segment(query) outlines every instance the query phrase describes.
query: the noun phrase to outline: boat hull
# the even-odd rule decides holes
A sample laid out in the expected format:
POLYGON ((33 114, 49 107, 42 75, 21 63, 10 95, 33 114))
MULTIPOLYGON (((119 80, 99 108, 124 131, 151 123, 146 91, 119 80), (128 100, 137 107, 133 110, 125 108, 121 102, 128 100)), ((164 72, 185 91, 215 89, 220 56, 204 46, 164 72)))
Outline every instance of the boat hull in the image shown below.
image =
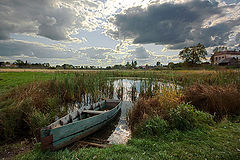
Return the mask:
POLYGON ((101 114, 90 117, 82 120, 76 121, 72 123, 67 124, 61 127, 59 127, 52 129, 43 129, 41 135, 42 133, 41 143, 42 141, 42 150, 46 150, 48 149, 53 150, 57 150, 62 148, 70 144, 87 136, 95 132, 101 128, 114 118, 121 109, 121 102, 119 102, 117 106, 116 106, 110 110, 101 114))

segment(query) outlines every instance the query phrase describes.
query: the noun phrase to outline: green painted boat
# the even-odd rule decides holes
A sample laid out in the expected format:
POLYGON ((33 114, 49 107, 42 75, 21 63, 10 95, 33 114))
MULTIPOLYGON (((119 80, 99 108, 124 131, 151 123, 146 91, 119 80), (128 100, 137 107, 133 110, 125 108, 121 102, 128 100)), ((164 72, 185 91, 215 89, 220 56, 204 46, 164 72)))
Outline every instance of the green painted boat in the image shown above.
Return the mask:
POLYGON ((121 101, 115 100, 103 100, 103 101, 89 105, 84 106, 76 111, 69 114, 59 119, 53 123, 41 129, 41 146, 42 150, 57 150, 62 148, 93 133, 100 129, 100 128, 106 124, 117 115, 117 114, 121 109, 121 101))

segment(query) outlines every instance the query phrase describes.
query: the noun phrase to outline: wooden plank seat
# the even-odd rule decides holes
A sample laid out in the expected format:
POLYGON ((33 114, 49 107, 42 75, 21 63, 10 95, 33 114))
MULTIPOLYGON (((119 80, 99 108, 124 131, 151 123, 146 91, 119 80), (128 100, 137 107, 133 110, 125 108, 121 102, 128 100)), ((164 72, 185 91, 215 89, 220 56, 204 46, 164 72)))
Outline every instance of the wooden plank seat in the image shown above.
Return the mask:
POLYGON ((96 115, 101 114, 106 112, 107 111, 102 111, 88 110, 83 110, 82 113, 92 114, 96 115))

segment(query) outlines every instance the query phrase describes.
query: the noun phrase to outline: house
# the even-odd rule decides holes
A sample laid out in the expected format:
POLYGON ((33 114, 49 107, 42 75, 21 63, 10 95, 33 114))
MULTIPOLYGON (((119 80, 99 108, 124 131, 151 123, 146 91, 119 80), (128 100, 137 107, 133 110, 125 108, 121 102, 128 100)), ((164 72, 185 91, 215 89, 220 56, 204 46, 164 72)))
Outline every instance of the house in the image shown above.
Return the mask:
POLYGON ((220 66, 233 65, 237 65, 238 64, 238 60, 237 59, 233 57, 234 58, 226 58, 224 59, 220 62, 219 63, 220 66))
POLYGON ((233 65, 239 62, 240 60, 240 51, 222 51, 214 53, 213 58, 213 64, 218 65, 233 65))

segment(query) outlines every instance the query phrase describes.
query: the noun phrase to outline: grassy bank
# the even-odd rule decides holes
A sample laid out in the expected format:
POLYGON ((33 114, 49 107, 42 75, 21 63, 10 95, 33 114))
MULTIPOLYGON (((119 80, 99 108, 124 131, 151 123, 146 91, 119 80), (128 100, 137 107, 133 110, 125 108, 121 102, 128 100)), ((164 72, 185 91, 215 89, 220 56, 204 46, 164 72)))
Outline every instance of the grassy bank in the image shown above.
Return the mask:
POLYGON ((31 160, 38 159, 85 159, 87 160, 92 159, 165 159, 169 160, 180 159, 213 159, 211 160, 220 159, 240 159, 240 144, 239 140, 240 136, 240 124, 232 123, 227 121, 223 121, 217 125, 208 129, 202 130, 194 130, 181 132, 177 130, 174 130, 167 134, 164 134, 160 136, 151 136, 145 135, 144 137, 138 138, 134 137, 129 141, 127 145, 118 145, 108 148, 103 149, 91 148, 82 148, 78 150, 74 151, 65 150, 54 152, 49 152, 43 153, 39 148, 37 144, 34 150, 23 155, 19 155, 16 159, 27 159, 31 160))

